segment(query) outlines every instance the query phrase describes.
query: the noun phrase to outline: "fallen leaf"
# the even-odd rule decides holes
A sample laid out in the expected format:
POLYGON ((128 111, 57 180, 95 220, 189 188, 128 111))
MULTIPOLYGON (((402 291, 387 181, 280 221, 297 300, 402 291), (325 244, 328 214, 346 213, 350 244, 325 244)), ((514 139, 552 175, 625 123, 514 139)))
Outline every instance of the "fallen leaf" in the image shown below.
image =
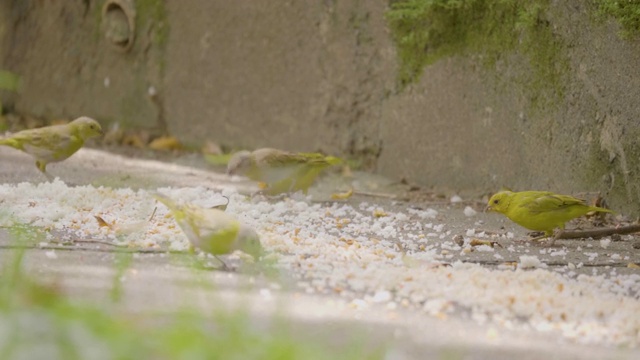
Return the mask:
POLYGON ((353 194, 353 189, 349 189, 348 191, 339 193, 335 193, 331 194, 331 199, 336 200, 344 200, 350 198, 353 194))
POLYGON ((219 144, 209 140, 207 140, 204 144, 201 149, 201 153, 204 155, 223 155, 223 153, 222 149, 219 144))
POLYGON ((639 265, 635 263, 628 263, 627 266, 627 268, 640 269, 640 265, 639 265))
POLYGON ((111 228, 111 225, 106 222, 102 217, 95 215, 94 216, 94 217, 97 221, 100 227, 106 227, 111 228))
POLYGON ((123 136, 122 141, 123 145, 135 147, 141 149, 145 147, 145 142, 140 135, 136 134, 128 134, 123 136))
POLYGON ((502 248, 503 246, 496 241, 483 240, 479 239, 472 239, 469 244, 472 246, 477 246, 486 245, 492 247, 497 246, 502 248))
POLYGON ((388 214, 382 210, 380 209, 375 209, 373 212, 373 216, 377 218, 384 217, 388 216, 388 214))
POLYGON ((178 139, 172 136, 162 136, 157 138, 150 142, 148 146, 150 149, 163 151, 178 150, 183 148, 182 144, 180 143, 178 139))
POLYGON ((102 138, 102 142, 107 145, 112 144, 123 144, 124 132, 121 128, 119 123, 115 122, 109 127, 106 132, 102 138))

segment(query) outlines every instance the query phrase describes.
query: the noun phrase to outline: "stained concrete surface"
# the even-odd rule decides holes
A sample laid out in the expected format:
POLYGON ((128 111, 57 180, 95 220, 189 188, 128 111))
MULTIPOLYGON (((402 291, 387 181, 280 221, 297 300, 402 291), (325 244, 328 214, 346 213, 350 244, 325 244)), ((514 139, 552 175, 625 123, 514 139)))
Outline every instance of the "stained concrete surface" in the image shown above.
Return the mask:
MULTIPOLYGON (((190 265, 193 260, 189 255, 139 254, 125 273, 123 280, 124 294, 120 304, 126 312, 141 313, 190 307, 206 312, 213 306, 235 308, 240 304, 248 309, 257 322, 269 321, 272 315, 285 313, 303 338, 317 336, 327 340, 364 333, 372 345, 389 344, 388 358, 420 358, 450 355, 473 359, 536 359, 540 358, 577 359, 630 359, 639 357, 638 350, 594 345, 581 345, 530 329, 506 329, 491 323, 481 325, 464 315, 467 310, 459 309, 445 319, 423 315, 415 310, 401 308, 392 310, 374 304, 370 307, 354 310, 348 300, 331 293, 308 294, 297 288, 294 281, 284 272, 279 282, 260 275, 196 270, 190 265), (209 285, 204 288, 192 285, 203 281, 209 285)), ((550 255, 551 250, 516 241, 526 238, 524 231, 496 214, 478 214, 472 217, 464 216, 462 209, 468 204, 477 208, 481 206, 476 200, 458 204, 417 202, 355 196, 348 201, 354 204, 364 201, 378 203, 390 210, 412 207, 432 207, 439 211, 439 220, 454 227, 453 236, 458 232, 463 235, 472 227, 480 231, 514 232, 514 239, 500 241, 504 248, 497 247, 494 252, 475 251, 463 256, 454 252, 445 262, 460 260, 479 263, 491 268, 519 259, 506 249, 512 245, 538 256, 549 265, 549 271, 567 266, 568 262, 585 265, 574 270, 585 275, 592 275, 594 267, 603 275, 615 268, 620 273, 633 273, 638 271, 625 266, 630 262, 640 263, 640 253, 632 248, 633 238, 611 243, 607 248, 600 247, 598 241, 563 241, 561 246, 568 250, 569 256, 558 258, 550 255), (589 246, 589 252, 599 253, 594 260, 575 249, 589 246), (610 261, 612 252, 630 257, 625 260, 610 261), (496 261, 495 253, 501 254, 504 260, 496 261)), ((249 192, 255 189, 251 183, 232 181, 224 175, 207 170, 205 164, 200 164, 200 168, 155 161, 127 158, 94 150, 83 149, 66 162, 50 165, 50 172, 64 178, 69 183, 79 185, 92 184, 116 187, 152 188, 160 186, 240 186, 249 192)), ((25 253, 26 269, 42 281, 55 283, 73 298, 99 304, 107 299, 113 285, 115 255, 108 246, 88 244, 71 250, 56 250, 55 259, 45 253, 48 249, 32 248, 25 253)), ((0 148, 1 183, 14 183, 26 181, 40 182, 44 179, 27 156, 11 149, 0 148)), ((0 240, 3 256, 11 254, 12 241, 5 231, 0 230, 0 240)))

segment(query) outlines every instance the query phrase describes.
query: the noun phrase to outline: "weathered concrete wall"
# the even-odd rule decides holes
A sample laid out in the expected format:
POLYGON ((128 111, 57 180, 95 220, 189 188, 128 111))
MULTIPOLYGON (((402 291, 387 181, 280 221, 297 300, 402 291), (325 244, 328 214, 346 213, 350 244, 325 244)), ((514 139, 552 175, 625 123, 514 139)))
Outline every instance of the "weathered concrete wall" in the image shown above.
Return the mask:
POLYGON ((490 190, 505 186, 517 189, 546 189, 565 192, 600 191, 617 210, 640 213, 640 107, 636 99, 640 96, 640 39, 621 40, 617 34, 619 27, 613 22, 595 25, 584 3, 577 2, 557 2, 549 13, 555 33, 562 38, 569 63, 564 96, 552 100, 548 106, 536 109, 526 84, 508 80, 517 72, 527 71, 527 58, 514 58, 509 60, 510 65, 486 71, 472 60, 456 58, 441 61, 425 69, 421 81, 385 102, 383 109, 381 136, 384 146, 379 162, 379 170, 386 174, 397 174, 423 183, 463 190, 467 189, 490 190))
POLYGON ((153 29, 143 14, 138 16, 138 29, 134 47, 128 52, 120 51, 105 39, 101 12, 103 2, 77 0, 67 1, 1 0, 0 5, 0 16, 3 26, 3 36, 0 42, 0 67, 18 74, 22 77, 21 95, 10 99, 17 112, 51 119, 76 117, 80 114, 86 114, 106 122, 119 122, 124 125, 152 127, 157 126, 158 108, 147 94, 150 86, 158 87, 161 80, 159 68, 161 61, 152 43, 153 29))
POLYGON ((200 140, 210 138, 224 143, 250 147, 268 146, 309 151, 321 149, 328 152, 378 153, 381 140, 378 133, 381 105, 394 84, 394 52, 384 24, 384 5, 368 1, 276 1, 246 0, 241 2, 217 1, 200 1, 197 12, 180 1, 167 1, 167 10, 172 28, 167 50, 166 106, 171 132, 200 140))
POLYGON ((236 147, 270 146, 303 151, 321 150, 339 155, 352 154, 364 157, 370 167, 387 176, 409 180, 423 185, 462 191, 489 192, 503 186, 519 189, 533 188, 567 192, 602 191, 616 210, 640 214, 640 123, 640 70, 640 40, 620 40, 616 23, 595 24, 582 1, 553 2, 549 17, 554 34, 562 39, 568 63, 564 93, 557 99, 536 108, 528 82, 512 80, 528 70, 527 57, 510 53, 493 70, 479 65, 475 58, 446 58, 426 68, 419 82, 400 90, 396 85, 397 56, 384 16, 386 3, 360 0, 267 2, 258 0, 136 1, 136 39, 129 52, 119 52, 106 42, 100 12, 104 1, 51 2, 6 0, 0 2, 4 26, 0 30, 0 67, 23 75, 23 92, 13 100, 14 111, 50 117, 92 115, 105 122, 119 121, 140 126, 162 128, 188 141, 212 140, 236 147), (154 100, 147 93, 151 86, 159 93, 154 100))

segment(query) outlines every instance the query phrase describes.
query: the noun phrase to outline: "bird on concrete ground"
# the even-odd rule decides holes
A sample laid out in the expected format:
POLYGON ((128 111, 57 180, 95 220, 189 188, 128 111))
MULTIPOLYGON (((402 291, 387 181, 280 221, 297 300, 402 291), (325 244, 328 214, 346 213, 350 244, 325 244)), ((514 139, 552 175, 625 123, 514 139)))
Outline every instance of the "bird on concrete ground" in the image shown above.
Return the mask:
POLYGON ((79 150, 87 139, 103 135, 102 129, 100 125, 96 120, 84 116, 78 118, 67 124, 61 125, 55 125, 21 131, 0 139, 0 145, 9 146, 22 151, 30 155, 35 158, 37 167, 50 181, 52 178, 46 171, 46 167, 48 163, 63 161, 79 150))
POLYGON ((557 229, 561 232, 564 228, 567 221, 594 212, 614 213, 612 210, 594 206, 590 206, 583 200, 567 195, 561 195, 544 191, 529 191, 515 192, 504 190, 493 195, 489 200, 487 210, 501 213, 519 225, 531 230, 544 232, 545 237, 552 237, 550 245, 554 245, 556 237, 553 232, 557 229))
POLYGON ((306 194, 309 188, 324 169, 331 166, 341 164, 342 159, 317 153, 295 153, 269 148, 261 148, 252 152, 242 151, 235 153, 231 158, 227 166, 227 175, 242 175, 261 183, 264 193, 268 195, 275 195, 300 191, 306 194))
POLYGON ((226 264, 216 256, 227 254, 239 250, 252 256, 256 260, 262 256, 264 252, 259 236, 252 228, 243 224, 231 215, 218 208, 203 208, 190 203, 179 204, 173 200, 159 193, 153 193, 152 196, 165 205, 171 212, 176 221, 189 240, 192 246, 214 256, 227 268, 226 264))

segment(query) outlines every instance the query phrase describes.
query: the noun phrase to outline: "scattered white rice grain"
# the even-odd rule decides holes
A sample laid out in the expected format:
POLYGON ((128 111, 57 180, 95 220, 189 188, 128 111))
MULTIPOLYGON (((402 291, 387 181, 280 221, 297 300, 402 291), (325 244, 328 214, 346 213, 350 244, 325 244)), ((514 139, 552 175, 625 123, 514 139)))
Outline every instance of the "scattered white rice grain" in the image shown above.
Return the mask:
POLYGON ((259 293, 262 298, 269 300, 273 297, 270 289, 264 288, 262 289, 260 289, 259 293))
POLYGON ((559 256, 563 256, 563 257, 567 255, 567 251, 565 249, 561 249, 563 250, 551 251, 549 255, 553 257, 559 256))
POLYGON ((361 310, 365 309, 369 307, 369 305, 365 300, 361 299, 353 299, 349 304, 349 306, 357 310, 361 310))
POLYGON ((477 213, 474 209, 467 205, 463 211, 465 216, 470 217, 475 216, 477 213))
MULTIPOLYGON (((453 303, 469 311, 476 321, 503 324, 523 323, 530 328, 548 329, 570 341, 613 345, 628 344, 637 346, 640 342, 637 336, 640 325, 640 274, 618 275, 612 267, 592 276, 592 271, 578 275, 574 270, 584 265, 571 263, 557 271, 542 270, 546 265, 536 257, 522 254, 528 251, 537 254, 539 248, 510 244, 507 249, 509 261, 520 254, 518 268, 535 269, 530 271, 515 270, 512 263, 498 264, 498 270, 455 260, 463 249, 449 239, 455 225, 445 220, 424 220, 436 217, 438 211, 408 209, 378 219, 362 209, 381 207, 378 203, 352 206, 348 204, 312 204, 305 201, 285 200, 268 202, 258 198, 245 198, 231 187, 215 190, 199 187, 157 189, 174 199, 214 206, 222 193, 230 198, 228 212, 256 230, 275 267, 291 273, 297 284, 298 293, 326 293, 331 289, 343 289, 338 296, 322 296, 325 301, 341 301, 354 309, 365 309, 378 302, 388 309, 423 310, 438 317, 453 310, 453 303), (446 258, 452 258, 450 267, 433 266, 446 258), (403 257, 398 242, 412 260, 403 257), (424 221, 443 221, 435 225, 424 221), (503 306, 513 300, 514 307, 503 306), (369 294, 363 299, 356 294, 369 294)), ((159 248, 186 248, 190 244, 165 207, 157 203, 143 190, 96 188, 92 186, 68 187, 58 180, 47 184, 0 185, 3 210, 10 206, 12 221, 63 230, 74 229, 67 237, 72 239, 78 236, 116 240, 122 245, 159 248), (125 238, 98 224, 93 215, 98 215, 117 225, 131 224, 148 219, 155 206, 156 216, 140 231, 130 231, 125 238)), ((265 286, 258 294, 265 297, 275 296, 273 286, 265 286)), ((479 254, 488 259, 504 260, 496 248, 493 254, 479 254)), ((566 256, 567 249, 545 251, 549 256, 566 256)), ((480 237, 476 229, 483 228, 476 220, 472 236, 480 237)), ((608 261, 616 260, 620 255, 605 256, 608 261)), ((501 239, 514 237, 513 233, 507 232, 501 239)), ((0 210, 0 223, 7 221, 0 210)), ((168 258, 163 252, 156 259, 168 258)), ((213 266, 220 265, 211 259, 213 266)))
POLYGON ((528 269, 535 268, 546 267, 546 264, 542 263, 538 258, 537 256, 522 255, 519 258, 518 268, 523 269, 528 269))
POLYGON ((392 296, 390 292, 385 290, 381 290, 376 292, 371 299, 372 302, 376 303, 380 303, 387 302, 391 300, 392 296))
POLYGON ((481 245, 475 247, 476 251, 481 252, 495 252, 495 249, 492 247, 488 245, 481 245))

